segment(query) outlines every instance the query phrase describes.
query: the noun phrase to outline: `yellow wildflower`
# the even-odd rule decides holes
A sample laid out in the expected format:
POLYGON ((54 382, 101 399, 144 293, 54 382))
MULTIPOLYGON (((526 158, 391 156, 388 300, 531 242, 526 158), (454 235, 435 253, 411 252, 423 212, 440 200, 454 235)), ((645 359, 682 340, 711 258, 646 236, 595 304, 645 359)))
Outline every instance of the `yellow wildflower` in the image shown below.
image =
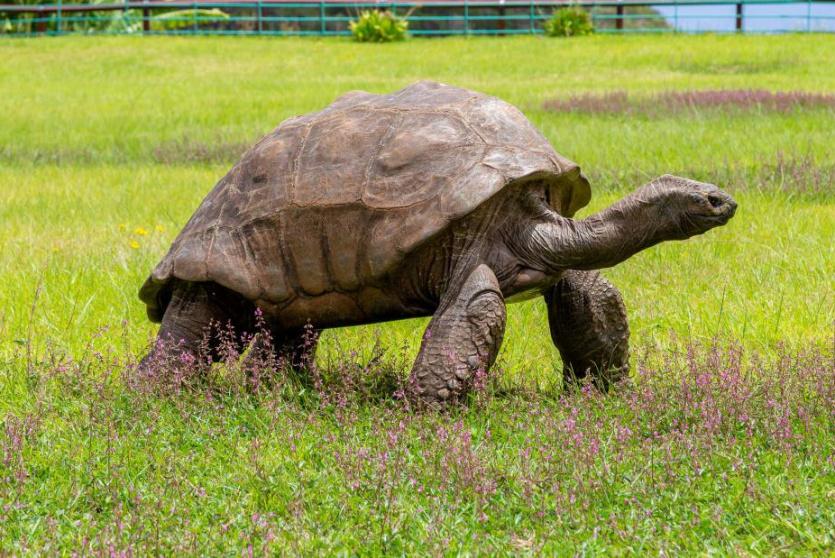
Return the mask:
POLYGON ((119 230, 123 232, 126 231, 126 226, 124 223, 120 223, 118 226, 119 230))
POLYGON ((156 224, 155 230, 156 232, 161 233, 165 231, 165 229, 163 225, 159 224, 157 226, 156 224))
POLYGON ((134 230, 134 234, 141 236, 146 236, 148 233, 148 231, 142 227, 138 227, 134 230))
POLYGON ((129 246, 133 249, 137 249, 140 247, 140 243, 139 242, 135 240, 131 240, 129 246))

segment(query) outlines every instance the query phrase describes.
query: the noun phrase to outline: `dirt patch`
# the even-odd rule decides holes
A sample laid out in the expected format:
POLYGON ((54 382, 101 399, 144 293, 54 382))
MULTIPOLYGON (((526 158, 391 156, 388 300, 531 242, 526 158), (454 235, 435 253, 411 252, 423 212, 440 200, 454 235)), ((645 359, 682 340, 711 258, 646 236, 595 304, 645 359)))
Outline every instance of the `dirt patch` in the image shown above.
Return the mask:
POLYGON ((255 142, 233 142, 221 141, 214 143, 208 143, 191 140, 179 140, 158 145, 152 151, 154 162, 165 164, 186 163, 225 163, 237 161, 242 155, 255 142))
POLYGON ((706 60, 697 60, 683 61, 674 68, 678 71, 693 74, 729 75, 776 73, 784 71, 790 68, 797 68, 799 61, 787 59, 779 59, 775 60, 734 60, 728 61, 706 60))
POLYGON ((257 137, 247 141, 231 141, 219 140, 215 142, 205 142, 187 139, 166 142, 133 151, 127 146, 116 146, 108 148, 92 147, 66 147, 50 146, 30 148, 13 146, 0 146, 0 164, 5 163, 13 164, 23 162, 44 165, 123 164, 152 161, 163 164, 231 164, 239 160, 243 153, 255 143, 257 137))
POLYGON ((743 89, 735 90, 671 91, 648 97, 630 97, 627 92, 622 91, 600 94, 584 94, 572 96, 566 99, 552 99, 544 102, 543 108, 551 112, 600 114, 604 113, 638 113, 642 114, 677 113, 701 109, 718 109, 767 110, 779 112, 786 112, 799 108, 827 108, 835 110, 835 94, 794 91, 787 92, 743 89))
POLYGON ((645 168, 589 169, 586 174, 596 187, 604 189, 609 185, 619 187, 623 185, 644 183, 666 172, 688 177, 698 180, 717 184, 732 192, 746 191, 781 192, 808 198, 828 198, 835 195, 835 164, 817 161, 810 154, 788 154, 777 152, 757 165, 741 165, 728 160, 707 168, 699 166, 671 169, 662 167, 656 168, 645 168))

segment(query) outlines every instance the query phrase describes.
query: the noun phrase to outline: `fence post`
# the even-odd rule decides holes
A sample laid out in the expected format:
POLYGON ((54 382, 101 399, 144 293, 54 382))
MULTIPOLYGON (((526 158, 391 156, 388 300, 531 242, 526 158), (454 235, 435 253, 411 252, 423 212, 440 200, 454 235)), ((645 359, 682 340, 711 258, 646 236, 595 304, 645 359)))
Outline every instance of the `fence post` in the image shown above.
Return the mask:
POLYGON ((192 29, 194 34, 197 34, 198 29, 197 16, 197 4, 193 2, 192 7, 192 29))
POLYGON ((678 33, 679 25, 679 19, 678 12, 679 4, 678 0, 675 0, 674 11, 674 31, 678 33))
POLYGON ((530 33, 535 35, 535 5, 533 1, 531 1, 529 11, 529 19, 530 33))
POLYGON ((263 31, 262 12, 262 4, 261 0, 258 0, 257 5, 257 30, 259 35, 261 35, 263 31))
POLYGON ((464 0, 464 13, 465 35, 469 35, 469 5, 468 0, 464 0))
POLYGON ((36 21, 33 27, 35 33, 47 33, 47 18, 44 13, 42 6, 38 6, 36 14, 37 14, 36 21))
POLYGON ((806 29, 807 33, 812 31, 811 30, 811 14, 812 0, 807 0, 807 8, 806 29))
POLYGON ((624 7, 621 3, 616 6, 616 18, 615 22, 617 30, 622 30, 624 26, 624 7))
POLYGON ((743 29, 743 5, 741 2, 736 4, 736 18, 735 27, 737 32, 741 32, 743 29))
MULTIPOLYGON (((150 11, 147 7, 143 7, 142 12, 142 22, 143 34, 150 32, 151 29, 150 24, 150 11)), ((148 0, 143 0, 143 4, 147 4, 148 0)))
POLYGON ((322 35, 324 35, 326 30, 325 17, 325 3, 320 1, 319 6, 320 33, 322 35))
POLYGON ((56 27, 56 34, 61 36, 62 32, 62 0, 58 0, 57 10, 56 27))

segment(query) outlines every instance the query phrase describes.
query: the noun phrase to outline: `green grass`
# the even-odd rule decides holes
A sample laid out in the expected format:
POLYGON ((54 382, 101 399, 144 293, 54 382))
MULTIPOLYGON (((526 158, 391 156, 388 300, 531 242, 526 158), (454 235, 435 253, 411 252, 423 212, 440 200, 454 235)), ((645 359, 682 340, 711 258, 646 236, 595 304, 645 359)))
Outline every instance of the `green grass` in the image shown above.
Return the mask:
MULTIPOLYGON (((831 554, 835 542, 835 484, 831 382, 803 384, 804 379, 831 376, 835 315, 835 159, 832 110, 715 110, 633 117, 546 112, 542 101, 579 93, 624 90, 638 96, 669 90, 740 88, 834 92, 835 77, 828 64, 835 40, 824 34, 774 37, 738 36, 592 37, 567 41, 533 38, 414 40, 401 44, 361 45, 342 40, 75 38, 0 40, 0 364, 0 552, 53 554, 116 548, 146 553, 239 554, 252 544, 256 552, 380 554, 609 553, 831 554), (434 79, 493 93, 519 106, 562 154, 580 163, 593 180, 594 198, 586 214, 605 206, 657 174, 672 172, 718 183, 734 193, 740 210, 727 226, 686 242, 662 244, 605 273, 625 296, 631 322, 634 360, 657 372, 637 381, 638 391, 604 398, 559 394, 559 358, 550 341, 543 305, 535 300, 510 307, 500 375, 469 408, 438 415, 411 415, 371 388, 342 389, 329 375, 324 393, 310 395, 291 377, 274 393, 244 396, 231 378, 170 395, 139 394, 123 382, 125 363, 140 355, 154 332, 135 293, 201 199, 247 145, 291 115, 319 109, 347 90, 391 91, 418 79, 434 79), (678 382, 705 368, 719 378, 738 368, 751 397, 725 400, 723 381, 693 389, 703 398, 695 418, 678 382), (715 338, 738 344, 745 355, 738 366, 664 361, 690 344, 707 345, 715 338), (584 426, 582 442, 574 444, 564 428, 570 419, 584 426), (777 425, 785 410, 794 434, 787 439, 777 425), (345 408, 328 401, 329 390, 348 398, 345 408), (715 404, 723 418, 716 428, 706 410, 715 404), (733 417, 736 407, 758 418, 750 423, 733 417), (622 427, 636 435, 620 441, 622 427)), ((416 352, 425 320, 325 332, 319 363, 326 370, 365 365, 381 342, 384 366, 403 374, 416 352)))

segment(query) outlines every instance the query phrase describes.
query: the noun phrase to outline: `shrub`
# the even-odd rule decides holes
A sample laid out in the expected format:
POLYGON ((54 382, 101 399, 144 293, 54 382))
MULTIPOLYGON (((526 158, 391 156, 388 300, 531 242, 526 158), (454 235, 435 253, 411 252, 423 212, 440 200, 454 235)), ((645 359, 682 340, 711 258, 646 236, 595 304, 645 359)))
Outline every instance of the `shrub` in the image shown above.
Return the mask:
POLYGON ((151 21, 151 29, 155 31, 164 31, 186 29, 198 25, 213 24, 228 21, 230 17, 228 14, 218 9, 186 9, 182 10, 177 10, 154 16, 151 21))
POLYGON ((360 42, 387 42, 405 40, 408 28, 408 22, 404 19, 398 17, 389 11, 373 10, 361 12, 358 19, 350 23, 350 29, 353 35, 354 39, 360 42))
POLYGON ((594 27, 590 15, 584 9, 577 7, 566 7, 555 11, 550 20, 546 21, 544 25, 545 33, 550 36, 561 37, 588 35, 594 32, 594 27))

